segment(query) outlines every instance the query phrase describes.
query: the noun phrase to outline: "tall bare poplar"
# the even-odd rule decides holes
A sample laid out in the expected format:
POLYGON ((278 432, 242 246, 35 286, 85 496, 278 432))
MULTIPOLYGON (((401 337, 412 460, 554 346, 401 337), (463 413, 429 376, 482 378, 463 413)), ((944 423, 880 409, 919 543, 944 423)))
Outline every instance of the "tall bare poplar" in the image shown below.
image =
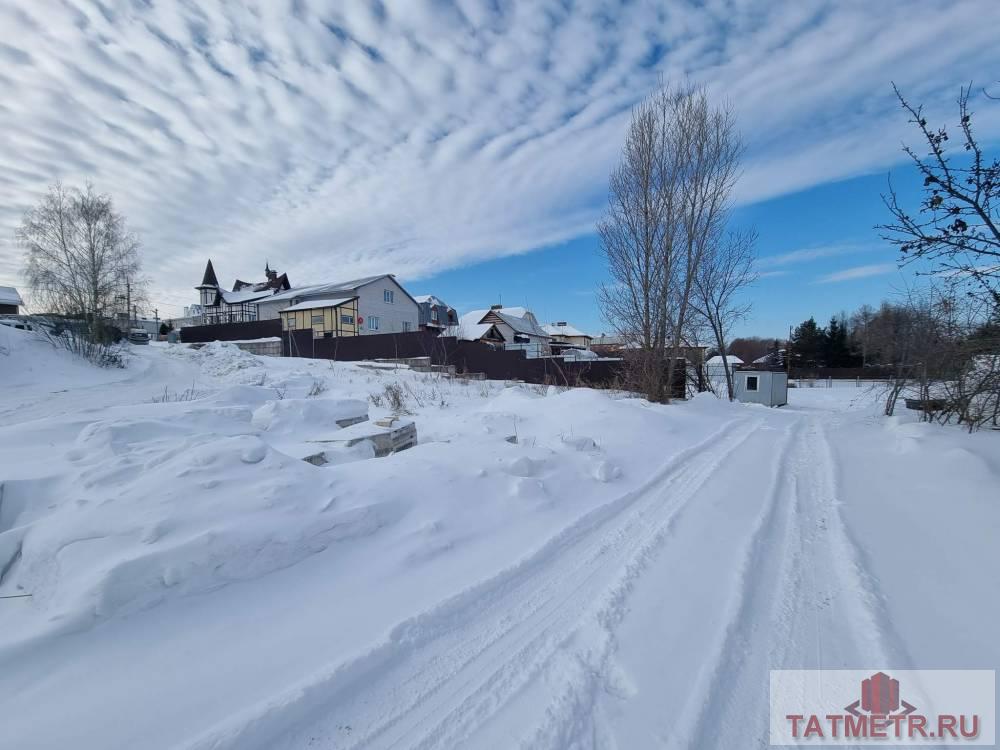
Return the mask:
POLYGON ((635 107, 618 166, 612 172, 609 189, 609 206, 598 227, 603 252, 607 258, 611 280, 598 291, 605 318, 627 345, 628 386, 643 392, 650 400, 669 402, 676 363, 692 311, 693 290, 703 258, 725 229, 730 194, 737 177, 741 146, 732 114, 725 108, 712 108, 703 89, 690 86, 662 87, 635 107))

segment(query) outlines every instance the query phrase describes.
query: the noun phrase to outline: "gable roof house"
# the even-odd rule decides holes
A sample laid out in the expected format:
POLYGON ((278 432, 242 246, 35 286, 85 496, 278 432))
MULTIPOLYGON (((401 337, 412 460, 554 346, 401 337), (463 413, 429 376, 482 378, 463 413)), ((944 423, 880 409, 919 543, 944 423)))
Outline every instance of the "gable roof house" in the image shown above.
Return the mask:
POLYGON ((551 337, 538 323, 534 315, 524 307, 513 307, 505 308, 500 305, 494 305, 488 310, 478 310, 467 313, 460 318, 457 326, 446 330, 445 335, 455 335, 462 340, 476 340, 502 344, 505 349, 512 350, 523 349, 529 357, 549 356, 551 337))
POLYGON ((572 346, 589 350, 593 337, 583 332, 564 321, 552 323, 542 327, 552 338, 552 344, 566 344, 572 346))
POLYGON ((293 288, 273 294, 257 301, 257 313, 260 320, 287 318, 281 314, 294 307, 296 312, 304 310, 303 303, 312 303, 317 310, 333 306, 315 307, 319 301, 338 300, 343 304, 352 300, 353 312, 338 311, 335 320, 342 321, 350 335, 411 332, 417 330, 419 322, 419 304, 398 282, 393 274, 381 274, 347 281, 317 284, 293 288), (348 322, 345 316, 355 316, 355 321, 348 322))
POLYGON ((224 290, 219 283, 211 260, 209 258, 201 284, 195 287, 199 292, 203 324, 212 324, 246 322, 258 320, 258 301, 291 287, 286 273, 280 275, 265 264, 265 281, 253 283, 236 280, 232 290, 224 290))
POLYGON ((0 286, 0 314, 4 314, 15 315, 19 314, 19 306, 23 305, 23 301, 15 287, 0 286))
POLYGON ((424 329, 444 329, 450 326, 457 325, 458 319, 455 309, 446 304, 439 298, 433 295, 419 295, 413 298, 417 302, 419 309, 419 328, 424 329))

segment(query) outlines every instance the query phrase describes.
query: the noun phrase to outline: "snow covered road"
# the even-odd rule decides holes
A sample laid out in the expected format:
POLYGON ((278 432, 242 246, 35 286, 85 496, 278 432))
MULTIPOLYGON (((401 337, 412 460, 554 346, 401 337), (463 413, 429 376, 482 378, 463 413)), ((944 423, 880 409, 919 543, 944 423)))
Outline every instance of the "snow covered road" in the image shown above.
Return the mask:
POLYGON ((479 391, 405 372, 375 373, 348 365, 256 358, 222 346, 188 354, 148 348, 125 376, 74 387, 75 368, 53 359, 45 376, 10 390, 0 406, 8 421, 0 430, 0 594, 33 591, 0 611, 0 748, 304 750, 308 748, 736 748, 768 744, 768 670, 780 668, 998 668, 997 630, 1000 568, 1000 434, 973 434, 879 417, 865 391, 793 390, 790 407, 776 411, 704 400, 662 408, 588 391, 544 392, 485 383, 479 391), (334 405, 377 393, 387 379, 409 388, 422 445, 392 457, 320 469, 283 455, 288 430, 315 430, 334 405), (158 392, 193 394, 161 404, 158 392))

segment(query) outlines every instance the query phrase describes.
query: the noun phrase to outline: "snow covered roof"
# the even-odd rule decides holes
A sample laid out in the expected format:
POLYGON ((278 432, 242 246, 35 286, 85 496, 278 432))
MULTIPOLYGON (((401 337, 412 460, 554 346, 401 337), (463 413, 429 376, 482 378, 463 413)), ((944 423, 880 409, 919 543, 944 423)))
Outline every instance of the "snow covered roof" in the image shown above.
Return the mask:
POLYGON ((417 295, 412 298, 419 304, 427 303, 433 306, 449 307, 446 303, 439 298, 433 295, 417 295))
POLYGON ((490 323, 459 323, 461 324, 448 326, 443 329, 441 336, 450 337, 455 337, 461 340, 472 341, 477 341, 484 337, 495 326, 490 323))
POLYGON ((0 286, 0 304, 9 305, 22 305, 23 301, 15 287, 0 286))
POLYGON ((330 295, 340 292, 353 292, 361 287, 384 278, 391 278, 395 282, 395 277, 391 274, 381 274, 347 281, 304 286, 295 288, 273 295, 269 301, 278 301, 310 296, 323 295, 330 295))
POLYGON ((262 298, 271 296, 272 290, 268 289, 260 291, 251 289, 236 292, 220 290, 219 293, 224 301, 228 304, 236 304, 254 301, 262 298))
POLYGON ((556 336, 579 337, 594 338, 591 336, 581 331, 568 323, 563 322, 559 322, 542 326, 543 330, 550 335, 556 336))
POLYGON ((516 332, 549 339, 549 334, 536 322, 532 313, 523 307, 506 307, 506 308, 470 311, 460 318, 460 326, 467 319, 471 322, 482 323, 484 319, 492 313, 509 326, 516 332))
MULTIPOLYGON (((708 359, 705 363, 707 365, 723 365, 723 357, 719 354, 708 359)), ((742 359, 734 355, 726 355, 726 359, 729 364, 744 364, 742 359)))
POLYGON ((356 296, 348 297, 324 298, 305 301, 282 309, 281 312, 285 312, 316 309, 330 307, 335 307, 358 298, 356 296))

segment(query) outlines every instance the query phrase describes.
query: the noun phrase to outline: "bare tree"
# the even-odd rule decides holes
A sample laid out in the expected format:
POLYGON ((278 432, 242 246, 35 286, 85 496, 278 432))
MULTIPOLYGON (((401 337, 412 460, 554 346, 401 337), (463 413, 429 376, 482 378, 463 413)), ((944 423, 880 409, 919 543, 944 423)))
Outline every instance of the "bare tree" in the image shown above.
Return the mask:
POLYGON ((97 193, 89 183, 83 191, 55 184, 38 205, 26 212, 16 236, 26 251, 25 275, 36 301, 49 312, 86 321, 91 335, 102 340, 106 334, 106 323, 113 313, 127 307, 126 299, 140 299, 145 284, 140 276, 139 239, 127 229, 125 218, 115 210, 111 198, 97 193))
POLYGON ((922 107, 910 104, 894 85, 894 90, 902 106, 918 129, 928 149, 924 156, 908 145, 903 148, 922 176, 925 197, 915 214, 902 207, 892 186, 883 200, 895 219, 893 223, 879 226, 885 239, 898 247, 906 262, 925 258, 936 264, 934 271, 955 281, 972 281, 976 292, 985 293, 992 301, 993 308, 1000 308, 1000 160, 987 158, 974 134, 972 126, 973 114, 969 107, 970 87, 961 89, 958 103, 963 159, 955 163, 947 149, 950 138, 946 128, 933 129, 922 114, 922 107))
POLYGON ((732 234, 722 243, 713 243, 706 250, 694 277, 693 310, 710 329, 715 346, 722 355, 728 398, 734 400, 732 369, 726 354, 728 337, 735 323, 746 317, 751 307, 750 303, 740 299, 741 293, 757 279, 754 269, 756 232, 746 231, 732 234))
POLYGON ((662 191, 666 131, 661 99, 651 97, 640 103, 633 112, 620 163, 611 173, 609 208, 597 227, 613 283, 601 286, 598 294, 605 318, 616 331, 629 354, 626 360, 628 385, 642 391, 652 401, 664 400, 663 366, 665 357, 667 292, 665 278, 667 271, 664 250, 669 198, 662 191))
POLYGON ((730 111, 711 107, 704 89, 684 86, 674 88, 663 86, 634 108, 621 159, 610 178, 609 207, 597 227, 612 283, 603 285, 598 293, 605 318, 627 346, 627 386, 641 390, 650 400, 669 402, 678 354, 690 321, 693 290, 703 258, 724 230, 729 208, 729 196, 736 179, 741 147, 730 111))
POLYGON ((877 313, 869 304, 863 304, 850 318, 851 339, 860 352, 863 368, 869 364, 869 359, 871 336, 871 327, 877 313))

